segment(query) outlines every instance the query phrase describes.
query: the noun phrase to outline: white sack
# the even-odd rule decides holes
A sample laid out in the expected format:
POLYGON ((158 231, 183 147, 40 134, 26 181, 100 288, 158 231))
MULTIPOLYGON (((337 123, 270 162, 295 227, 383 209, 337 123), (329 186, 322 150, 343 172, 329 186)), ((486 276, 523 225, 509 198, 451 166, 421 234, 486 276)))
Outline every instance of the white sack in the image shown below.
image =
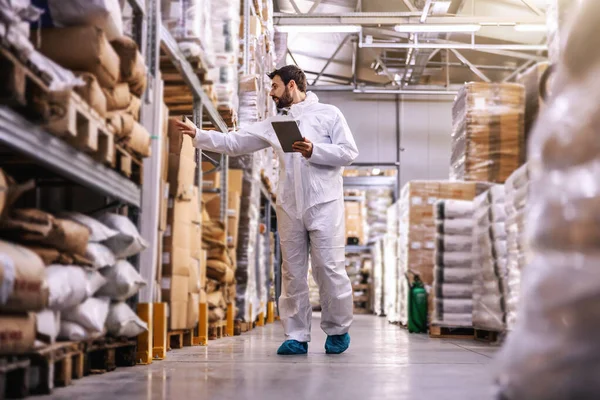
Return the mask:
POLYGON ((106 323, 107 332, 111 335, 117 337, 126 337, 130 338, 135 337, 144 332, 147 331, 148 327, 146 323, 141 320, 130 308, 126 303, 120 302, 122 303, 115 303, 111 305, 106 323))
POLYGON ((146 283, 142 277, 130 263, 124 260, 120 260, 112 267, 104 268, 101 272, 108 282, 98 291, 98 295, 110 297, 112 300, 123 301, 135 295, 146 283))
POLYGON ((123 36, 123 29, 121 8, 118 0, 48 0, 49 7, 53 22, 57 26, 93 25, 103 30, 109 41, 116 39, 123 36))
POLYGON ((142 238, 134 224, 127 217, 111 213, 105 213, 100 216, 99 220, 110 228, 119 232, 119 234, 104 241, 104 244, 112 250, 117 258, 126 258, 139 253, 148 247, 147 241, 143 238, 142 238))
POLYGON ((73 212, 60 213, 59 217, 69 219, 80 223, 88 228, 90 232, 89 242, 93 242, 95 243, 102 242, 111 238, 118 235, 120 233, 118 231, 110 228, 100 222, 92 217, 86 215, 81 213, 73 212))
POLYGON ((107 247, 99 243, 93 243, 89 242, 86 251, 86 258, 92 261, 93 268, 100 269, 107 267, 110 267, 115 265, 117 261, 115 256, 113 252, 107 247))
POLYGON ((87 330, 95 332, 103 332, 109 310, 110 301, 111 300, 105 297, 95 298, 93 297, 88 299, 83 303, 71 309, 64 311, 62 316, 63 320, 77 323, 87 330))

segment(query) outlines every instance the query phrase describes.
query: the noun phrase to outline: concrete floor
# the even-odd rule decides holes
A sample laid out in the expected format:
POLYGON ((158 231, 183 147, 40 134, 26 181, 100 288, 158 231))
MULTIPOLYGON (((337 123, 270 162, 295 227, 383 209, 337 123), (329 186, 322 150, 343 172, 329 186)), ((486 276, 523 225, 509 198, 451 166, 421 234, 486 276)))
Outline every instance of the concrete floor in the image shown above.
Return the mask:
POLYGON ((280 324, 270 325, 237 337, 211 341, 208 347, 192 347, 170 352, 167 360, 154 363, 148 367, 121 368, 103 375, 86 377, 70 387, 56 390, 54 394, 45 398, 72 400, 80 399, 93 400, 119 399, 134 400, 174 399, 221 400, 269 399, 286 400, 304 399, 417 400, 483 400, 491 398, 490 362, 496 348, 468 340, 449 340, 431 339, 424 335, 410 335, 403 329, 386 323, 385 318, 370 316, 357 316, 351 331, 352 344, 348 352, 339 356, 325 356, 323 348, 325 336, 319 329, 318 313, 313 321, 313 339, 307 356, 283 357, 275 354, 283 336, 280 324))

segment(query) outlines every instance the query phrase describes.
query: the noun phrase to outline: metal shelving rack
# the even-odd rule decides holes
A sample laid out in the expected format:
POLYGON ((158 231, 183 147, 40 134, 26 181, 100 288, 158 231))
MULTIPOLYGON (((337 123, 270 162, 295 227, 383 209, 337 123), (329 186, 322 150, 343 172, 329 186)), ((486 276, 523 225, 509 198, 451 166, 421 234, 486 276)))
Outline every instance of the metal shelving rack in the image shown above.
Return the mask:
POLYGON ((141 206, 141 192, 139 187, 130 180, 96 161, 88 155, 77 150, 60 139, 50 134, 40 127, 32 123, 9 108, 2 106, 0 110, 0 142, 21 153, 45 167, 74 182, 94 190, 98 193, 119 200, 125 204, 137 207, 141 206))
MULTIPOLYGON (((193 110, 192 121, 201 128, 206 118, 217 130, 227 134, 228 128, 224 121, 202 88, 202 84, 191 65, 182 53, 176 40, 161 22, 160 11, 158 0, 127 0, 131 3, 145 4, 146 18, 146 52, 145 56, 149 71, 149 84, 142 110, 142 117, 147 116, 143 125, 151 132, 160 132, 162 128, 162 114, 160 110, 163 94, 163 85, 161 80, 159 63, 161 50, 167 55, 193 94, 193 110)), ((149 249, 141 254, 141 273, 148 284, 140 293, 140 302, 154 302, 159 291, 155 291, 157 254, 155 250, 158 243, 157 221, 159 202, 159 197, 150 186, 143 197, 146 202, 142 211, 148 214, 146 219, 143 214, 141 221, 141 233, 150 243, 149 249)), ((227 174, 228 156, 221 156, 219 161, 215 162, 217 168, 221 170, 221 187, 219 191, 221 195, 221 218, 226 230, 227 218, 227 174)), ((160 155, 152 158, 147 162, 153 164, 145 167, 144 182, 148 182, 152 185, 160 186, 160 155)), ((202 190, 202 174, 201 161, 206 158, 201 151, 196 151, 196 159, 198 166, 196 173, 196 181, 202 190)), ((162 144, 160 140, 155 140, 152 149, 153 154, 162 154, 162 144)))

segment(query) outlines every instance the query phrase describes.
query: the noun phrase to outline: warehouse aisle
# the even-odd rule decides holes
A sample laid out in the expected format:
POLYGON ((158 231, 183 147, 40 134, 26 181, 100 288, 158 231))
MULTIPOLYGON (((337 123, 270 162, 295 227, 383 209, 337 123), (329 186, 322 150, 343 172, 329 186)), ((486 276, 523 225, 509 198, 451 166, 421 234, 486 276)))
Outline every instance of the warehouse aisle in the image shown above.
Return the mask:
POLYGON ((255 329, 251 333, 210 343, 209 347, 196 347, 170 352, 168 360, 155 363, 149 367, 122 368, 114 372, 77 381, 73 387, 56 390, 53 399, 119 400, 192 399, 230 400, 259 399, 312 399, 375 399, 382 400, 425 399, 446 400, 463 399, 483 400, 490 397, 489 365, 495 349, 472 341, 448 341, 429 338, 423 335, 410 335, 404 330, 389 324, 382 318, 371 316, 357 316, 352 332, 352 345, 349 353, 339 356, 326 356, 323 351, 324 335, 318 328, 318 317, 313 320, 314 337, 308 356, 294 357, 281 357, 274 354, 282 338, 282 330, 279 324, 255 329))

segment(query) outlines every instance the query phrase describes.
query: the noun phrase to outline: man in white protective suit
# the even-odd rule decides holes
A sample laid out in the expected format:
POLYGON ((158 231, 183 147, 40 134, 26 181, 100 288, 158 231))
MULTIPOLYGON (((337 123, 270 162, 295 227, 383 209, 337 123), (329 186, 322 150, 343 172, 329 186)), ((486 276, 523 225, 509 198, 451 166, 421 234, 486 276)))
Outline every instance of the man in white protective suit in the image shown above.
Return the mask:
POLYGON ((316 95, 306 91, 306 75, 298 67, 290 65, 268 74, 273 83, 270 95, 281 112, 298 121, 304 140, 293 144, 293 153, 284 153, 269 119, 243 127, 237 132, 228 134, 191 128, 182 122, 177 125, 181 132, 192 137, 196 148, 236 156, 253 152, 272 146, 281 160, 280 180, 277 201, 277 217, 283 258, 282 273, 282 292, 279 301, 279 309, 285 332, 286 339, 277 352, 282 355, 307 354, 310 339, 312 310, 309 300, 308 273, 309 251, 311 256, 313 275, 319 287, 322 315, 321 327, 328 336, 325 346, 327 354, 340 354, 348 348, 350 343, 349 329, 353 319, 352 287, 345 268, 345 226, 342 171, 344 166, 350 165, 358 155, 357 147, 346 121, 339 109, 334 106, 320 103, 316 95))

